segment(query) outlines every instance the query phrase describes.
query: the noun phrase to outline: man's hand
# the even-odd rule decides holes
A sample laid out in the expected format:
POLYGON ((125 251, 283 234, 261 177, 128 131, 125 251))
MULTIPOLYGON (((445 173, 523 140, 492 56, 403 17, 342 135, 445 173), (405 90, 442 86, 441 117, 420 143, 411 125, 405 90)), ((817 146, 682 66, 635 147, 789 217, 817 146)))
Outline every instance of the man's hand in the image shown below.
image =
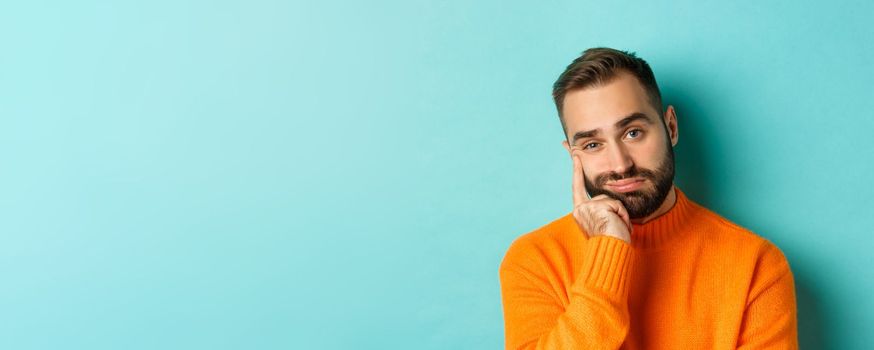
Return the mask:
POLYGON ((620 201, 612 199, 605 195, 598 195, 588 200, 583 178, 584 174, 581 161, 577 155, 572 155, 574 167, 572 184, 574 205, 573 214, 580 228, 591 236, 610 236, 621 239, 630 244, 630 233, 632 226, 628 213, 620 201))

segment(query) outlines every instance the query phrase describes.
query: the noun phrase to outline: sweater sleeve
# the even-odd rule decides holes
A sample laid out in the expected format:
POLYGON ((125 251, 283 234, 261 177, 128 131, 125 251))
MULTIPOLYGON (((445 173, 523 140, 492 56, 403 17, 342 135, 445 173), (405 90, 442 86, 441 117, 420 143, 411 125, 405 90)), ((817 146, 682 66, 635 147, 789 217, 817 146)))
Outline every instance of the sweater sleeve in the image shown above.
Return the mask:
POLYGON ((796 299, 793 275, 787 260, 780 250, 770 242, 764 243, 761 256, 756 266, 746 308, 743 316, 737 349, 798 349, 796 299))
POLYGON ((511 247, 501 265, 500 276, 505 328, 505 349, 618 349, 624 341, 630 325, 627 302, 629 274, 634 264, 636 254, 629 244, 617 238, 596 235, 586 242, 582 267, 570 289, 569 302, 565 306, 556 294, 565 292, 562 288, 555 289, 549 282, 557 273, 551 270, 549 262, 533 260, 531 254, 537 254, 539 250, 511 247))

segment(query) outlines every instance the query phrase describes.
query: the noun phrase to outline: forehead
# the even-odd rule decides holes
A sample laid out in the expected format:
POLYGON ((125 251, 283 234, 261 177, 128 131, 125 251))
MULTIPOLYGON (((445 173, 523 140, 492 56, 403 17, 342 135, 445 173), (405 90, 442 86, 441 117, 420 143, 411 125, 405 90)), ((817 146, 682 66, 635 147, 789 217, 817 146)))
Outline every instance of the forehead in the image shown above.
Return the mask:
POLYGON ((603 131, 611 130, 616 122, 634 113, 642 113, 655 120, 659 113, 652 107, 647 94, 643 87, 633 75, 621 71, 614 79, 605 84, 570 91, 566 94, 563 107, 563 116, 570 136, 579 131, 599 129, 603 131))

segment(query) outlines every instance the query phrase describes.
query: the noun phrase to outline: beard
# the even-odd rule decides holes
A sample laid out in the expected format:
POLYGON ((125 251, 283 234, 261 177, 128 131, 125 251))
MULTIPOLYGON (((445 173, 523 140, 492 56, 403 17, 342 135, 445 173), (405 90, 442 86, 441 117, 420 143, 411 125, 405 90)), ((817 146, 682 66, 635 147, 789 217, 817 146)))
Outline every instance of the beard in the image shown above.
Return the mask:
POLYGON ((637 219, 644 218, 656 211, 661 205, 667 196, 672 184, 674 176, 674 154, 672 146, 668 139, 667 151, 661 162, 655 170, 639 168, 634 164, 629 170, 622 174, 611 172, 598 175, 593 183, 584 175, 584 179, 586 187, 592 197, 602 194, 621 202, 626 209, 631 219, 637 219), (624 193, 618 193, 607 190, 604 185, 609 181, 616 181, 629 178, 644 178, 655 184, 654 189, 645 188, 624 193))

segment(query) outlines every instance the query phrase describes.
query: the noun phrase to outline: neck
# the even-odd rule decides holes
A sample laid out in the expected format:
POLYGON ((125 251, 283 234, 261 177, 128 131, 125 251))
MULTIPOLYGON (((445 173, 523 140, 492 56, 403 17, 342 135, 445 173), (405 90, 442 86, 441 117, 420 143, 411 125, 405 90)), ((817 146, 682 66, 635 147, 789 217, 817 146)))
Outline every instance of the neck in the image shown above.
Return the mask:
POLYGON ((632 223, 640 225, 650 221, 662 215, 667 212, 673 207, 676 202, 676 196, 675 192, 674 185, 672 184, 667 196, 660 206, 656 211, 649 215, 643 218, 635 219, 631 219, 632 223))
MULTIPOLYGON (((670 191, 661 205, 653 214, 638 220, 632 220, 631 241, 632 246, 650 251, 670 246, 669 242, 688 236, 695 231, 695 221, 700 219, 699 213, 704 209, 689 200, 681 189, 672 184, 670 191)), ((567 229, 587 237, 580 228, 572 213, 566 215, 567 229)))

